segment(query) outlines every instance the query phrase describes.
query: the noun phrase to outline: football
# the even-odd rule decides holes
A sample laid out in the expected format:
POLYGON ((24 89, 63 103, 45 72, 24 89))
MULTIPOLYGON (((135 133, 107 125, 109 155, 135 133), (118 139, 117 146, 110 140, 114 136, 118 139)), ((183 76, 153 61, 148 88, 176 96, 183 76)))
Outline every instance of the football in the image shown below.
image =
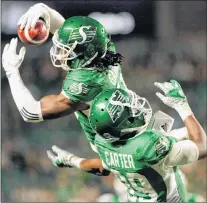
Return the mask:
POLYGON ((18 26, 18 35, 21 41, 26 44, 33 45, 40 45, 44 43, 48 38, 49 34, 49 28, 47 28, 46 24, 43 20, 39 19, 36 24, 34 28, 31 28, 27 30, 25 29, 20 29, 20 26, 18 26))

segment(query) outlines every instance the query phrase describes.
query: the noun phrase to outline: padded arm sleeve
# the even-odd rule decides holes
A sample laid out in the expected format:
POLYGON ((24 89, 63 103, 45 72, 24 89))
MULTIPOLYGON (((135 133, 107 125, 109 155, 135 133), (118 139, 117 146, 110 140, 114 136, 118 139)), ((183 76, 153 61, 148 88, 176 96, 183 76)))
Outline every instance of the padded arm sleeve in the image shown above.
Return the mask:
POLYGON ((188 132, 186 128, 187 127, 182 127, 184 128, 175 129, 169 132, 169 136, 170 136, 174 137, 177 141, 181 141, 184 140, 189 139, 188 132))
POLYGON ((199 156, 199 151, 197 146, 196 145, 196 144, 189 140, 183 140, 185 141, 181 141, 174 144, 172 149, 170 153, 165 157, 164 164, 166 166, 171 166, 169 167, 180 165, 188 164, 193 162, 197 160, 198 160, 199 156))
POLYGON ((15 72, 17 73, 13 73, 8 76, 9 83, 11 90, 12 95, 14 100, 21 115, 23 119, 27 122, 38 122, 43 121, 43 119, 41 111, 40 101, 36 101, 29 91, 25 86, 20 76, 19 72, 15 72))

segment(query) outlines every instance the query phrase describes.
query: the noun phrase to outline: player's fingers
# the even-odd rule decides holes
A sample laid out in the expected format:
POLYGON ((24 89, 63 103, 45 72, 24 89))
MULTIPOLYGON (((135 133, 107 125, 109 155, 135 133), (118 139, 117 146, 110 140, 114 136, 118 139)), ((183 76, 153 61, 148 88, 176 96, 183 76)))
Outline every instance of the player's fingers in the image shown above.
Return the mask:
POLYGON ((156 92, 156 96, 161 100, 164 102, 166 101, 166 97, 162 94, 158 92, 156 92))
POLYGON ((58 154, 62 151, 60 148, 55 145, 53 145, 52 148, 53 151, 58 154))
POLYGON ((154 85, 157 87, 162 90, 163 88, 163 83, 155 82, 154 81, 154 85))
POLYGON ((169 82, 164 82, 163 85, 165 88, 169 90, 173 88, 173 85, 169 82))
POLYGON ((168 92, 168 88, 167 90, 165 85, 164 84, 164 83, 155 82, 154 85, 160 89, 166 94, 168 92))
POLYGON ((175 80, 170 80, 172 86, 176 88, 181 88, 180 84, 175 80))
POLYGON ((7 54, 8 56, 7 52, 8 54, 9 44, 6 44, 3 51, 2 56, 2 61, 3 65, 4 63, 7 59, 7 54))
POLYGON ((20 27, 20 29, 24 29, 25 26, 27 22, 28 16, 26 13, 25 15, 21 17, 18 23, 19 23, 20 27))
POLYGON ((10 40, 9 51, 11 53, 16 53, 17 42, 17 38, 12 38, 11 42, 10 40))
POLYGON ((35 14, 33 17, 33 18, 31 22, 31 27, 34 28, 36 24, 36 23, 38 20, 40 16, 38 15, 40 14, 35 14))
POLYGON ((22 60, 24 57, 26 52, 26 48, 24 47, 22 47, 19 52, 19 56, 22 60))
POLYGON ((47 154, 49 159, 51 160, 54 165, 56 165, 55 162, 56 158, 54 154, 53 156, 53 153, 49 150, 47 150, 47 154))
POLYGON ((5 52, 6 54, 9 48, 9 43, 7 43, 4 48, 3 53, 4 56, 5 52))
POLYGON ((49 150, 47 150, 47 154, 49 159, 52 160, 56 159, 55 158, 55 155, 49 150))
POLYGON ((50 17, 48 13, 44 13, 44 20, 46 24, 46 27, 49 28, 50 28, 50 17))
POLYGON ((31 13, 28 18, 25 26, 25 30, 29 30, 31 27, 31 23, 35 15, 36 14, 31 13))

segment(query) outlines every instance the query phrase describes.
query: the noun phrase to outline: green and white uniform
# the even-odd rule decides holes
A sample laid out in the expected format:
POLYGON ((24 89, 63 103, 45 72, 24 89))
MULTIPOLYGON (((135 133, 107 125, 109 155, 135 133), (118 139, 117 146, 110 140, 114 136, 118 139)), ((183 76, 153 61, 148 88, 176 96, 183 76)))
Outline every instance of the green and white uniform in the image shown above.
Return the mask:
MULTIPOLYGON (((127 88, 123 79, 120 65, 115 66, 111 66, 107 69, 103 71, 92 70, 82 69, 73 70, 68 72, 62 86, 62 94, 74 101, 84 103, 90 104, 97 95, 104 90, 114 88, 118 88, 125 89, 127 88)), ((94 145, 94 140, 96 134, 91 127, 88 120, 88 117, 90 109, 89 110, 76 112, 75 114, 80 123, 87 138, 90 143, 94 145)))
POLYGON ((128 199, 132 202, 163 202, 167 201, 172 202, 179 202, 185 200, 185 188, 180 175, 178 167, 167 167, 164 163, 165 158, 172 150, 175 139, 164 135, 161 132, 150 130, 137 135, 136 136, 125 141, 117 141, 113 143, 108 142, 102 137, 97 135, 95 141, 95 145, 100 156, 103 161, 103 166, 114 174, 128 188, 128 199))

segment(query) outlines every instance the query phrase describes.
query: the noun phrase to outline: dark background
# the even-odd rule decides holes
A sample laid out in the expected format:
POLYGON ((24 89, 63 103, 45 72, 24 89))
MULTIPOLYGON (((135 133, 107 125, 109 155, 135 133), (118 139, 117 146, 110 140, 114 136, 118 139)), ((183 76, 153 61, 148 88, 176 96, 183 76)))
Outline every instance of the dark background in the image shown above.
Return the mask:
MULTIPOLYGON (((182 86, 195 115, 206 131, 206 63, 206 1, 200 1, 111 1, 105 1, 101 0, 95 1, 45 1, 44 3, 60 12, 66 18, 75 15, 88 15, 93 11, 105 13, 110 12, 117 13, 126 11, 132 14, 135 20, 135 29, 127 35, 120 34, 112 35, 112 39, 115 43, 117 49, 124 57, 122 72, 128 87, 142 96, 147 98, 155 111, 161 110, 176 119, 173 128, 183 127, 183 124, 178 114, 173 110, 162 104, 155 96, 156 88, 152 85, 156 81, 165 81, 173 78, 179 81, 182 86)), ((54 167, 47 157, 46 152, 53 144, 87 158, 97 156, 92 151, 79 124, 73 115, 58 119, 35 124, 25 123, 22 119, 13 100, 3 68, 1 74, 1 137, 2 141, 1 156, 1 178, 2 202, 28 202, 95 201, 100 194, 107 193, 115 193, 113 186, 113 177, 102 178, 87 174, 75 169, 61 169, 54 167)), ((25 84, 37 100, 46 95, 60 93, 65 72, 52 66, 49 54, 49 50, 52 45, 51 36, 44 45, 34 47, 26 45, 27 51, 24 61, 20 68, 20 73, 25 84)), ((16 30, 19 17, 38 1, 2 1, 1 24, 2 28, 1 37, 1 44, 3 48, 9 42, 12 37, 16 37, 16 30)), ((206 198, 206 159, 181 167, 188 180, 188 191, 197 193, 203 197, 203 202, 206 198)), ((20 41, 19 47, 23 45, 20 41)))

